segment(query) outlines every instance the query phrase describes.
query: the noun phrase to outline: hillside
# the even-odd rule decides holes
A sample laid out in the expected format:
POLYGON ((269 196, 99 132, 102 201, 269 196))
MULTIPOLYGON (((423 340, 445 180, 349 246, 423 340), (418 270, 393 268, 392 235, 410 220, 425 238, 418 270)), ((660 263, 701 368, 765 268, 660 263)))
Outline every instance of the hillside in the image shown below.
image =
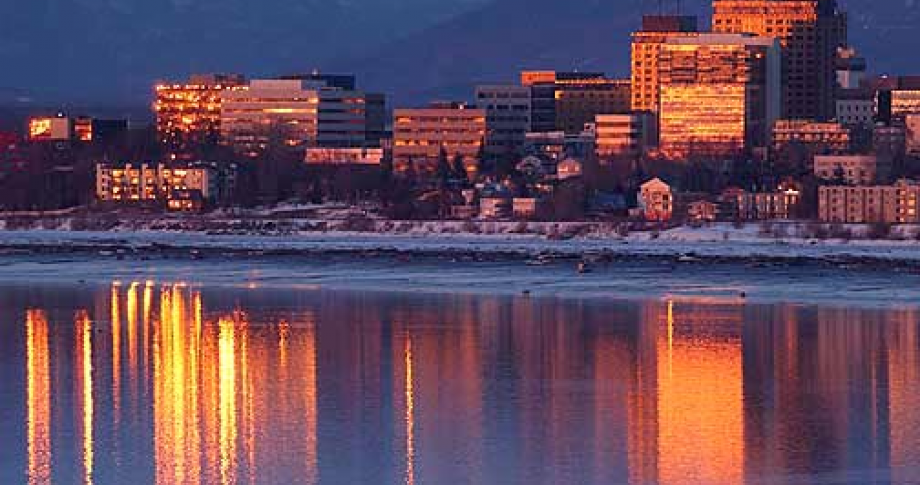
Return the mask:
MULTIPOLYGON (((357 72, 362 87, 394 93, 396 104, 415 103, 433 97, 469 95, 471 85, 480 81, 513 81, 521 68, 599 69, 618 76, 628 72, 629 32, 638 27, 643 12, 655 11, 655 0, 315 0, 31 0, 27 2, 0 0, 0 65, 15 66, 0 74, 0 106, 31 98, 36 103, 72 102, 146 105, 153 79, 179 78, 193 72, 238 71, 260 76, 318 68, 357 72)), ((920 0, 842 0, 851 20, 851 40, 870 57, 870 66, 878 72, 897 73, 920 71, 909 52, 920 24, 920 0)), ((685 12, 708 16, 708 0, 683 0, 685 12)))
MULTIPOLYGON (((410 103, 434 97, 465 97, 470 95, 471 85, 481 81, 514 81, 521 68, 540 68, 598 70, 625 77, 629 70, 629 33, 640 26, 642 12, 655 12, 649 0, 638 0, 565 2, 550 0, 497 0, 484 7, 403 39, 365 57, 349 60, 340 65, 362 66, 358 72, 366 82, 397 94, 395 102, 410 103)), ((913 0, 898 2, 871 2, 867 0, 847 0, 842 3, 850 18, 850 40, 870 58, 870 69, 882 73, 907 73, 920 71, 909 51, 916 41, 914 34, 920 26, 920 2, 913 0)), ((701 29, 709 25, 710 3, 704 0, 684 0, 684 12, 700 15, 701 29)))

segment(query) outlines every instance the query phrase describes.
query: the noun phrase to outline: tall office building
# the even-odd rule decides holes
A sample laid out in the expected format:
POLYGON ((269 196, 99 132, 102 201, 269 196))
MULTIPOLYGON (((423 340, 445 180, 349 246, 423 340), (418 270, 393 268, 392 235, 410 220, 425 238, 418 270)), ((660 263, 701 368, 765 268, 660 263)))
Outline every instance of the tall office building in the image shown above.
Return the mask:
POLYGON ((597 115, 624 114, 631 112, 631 82, 627 79, 613 79, 603 78, 557 82, 555 96, 556 122, 556 130, 571 134, 581 133, 585 128, 586 124, 593 123, 597 115))
MULTIPOLYGON (((601 84, 610 82, 603 73, 595 72, 572 72, 537 70, 535 71, 522 71, 520 78, 521 85, 531 89, 531 132, 549 132, 571 128, 573 133, 580 132, 584 126, 572 127, 574 116, 570 116, 572 112, 560 113, 559 109, 577 108, 577 99, 581 96, 577 91, 582 88, 590 86, 601 88, 601 84), (565 90, 570 94, 561 94, 565 90)), ((612 86, 616 92, 604 94, 619 97, 623 91, 622 86, 612 86)), ((592 120, 595 113, 581 123, 592 120)), ((585 113, 593 111, 585 109, 585 113)))
POLYGON ((658 56, 661 45, 671 38, 695 36, 698 30, 697 18, 692 16, 656 15, 658 16, 644 16, 641 30, 632 34, 631 63, 631 109, 637 111, 648 111, 657 112, 659 107, 658 56))
POLYGON ((274 141, 295 148, 318 147, 361 147, 367 145, 367 118, 365 93, 329 87, 323 82, 295 80, 253 80, 247 85, 224 91, 221 96, 221 132, 223 141, 242 153, 252 157, 259 154, 274 141))
POLYGON ((526 86, 512 85, 481 85, 476 88, 476 103, 478 107, 486 111, 489 128, 485 150, 489 155, 503 155, 514 154, 520 151, 526 141, 526 135, 531 126, 531 88, 526 86))
POLYGON ((179 156, 189 155, 199 145, 218 142, 220 131, 221 107, 221 94, 227 89, 243 85, 245 81, 241 75, 210 74, 208 75, 193 75, 186 82, 176 83, 158 83, 155 87, 155 101, 154 106, 158 139, 171 154, 179 156))
POLYGON ((701 34, 696 37, 673 38, 662 44, 659 55, 660 95, 660 150, 669 157, 679 158, 691 155, 724 156, 736 155, 747 149, 767 147, 770 129, 780 110, 780 49, 777 41, 773 38, 738 34, 701 34))
POLYGON ((803 119, 826 120, 833 118, 836 110, 835 102, 837 49, 847 45, 847 27, 846 16, 838 10, 836 0, 713 0, 714 9, 712 31, 719 33, 746 33, 777 38, 783 49, 783 117, 789 119, 803 119))
POLYGON ((327 74, 316 71, 306 74, 294 74, 281 76, 276 79, 283 80, 296 80, 320 83, 328 87, 337 88, 344 90, 352 91, 357 89, 356 76, 349 74, 327 74))

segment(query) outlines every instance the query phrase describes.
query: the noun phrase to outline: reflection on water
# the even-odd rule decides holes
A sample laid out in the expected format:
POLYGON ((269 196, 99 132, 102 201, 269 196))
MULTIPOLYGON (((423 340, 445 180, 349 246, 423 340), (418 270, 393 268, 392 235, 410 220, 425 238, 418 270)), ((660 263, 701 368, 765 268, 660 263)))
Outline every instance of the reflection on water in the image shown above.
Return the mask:
POLYGON ((51 450, 50 411, 50 380, 48 322, 43 312, 29 309, 26 314, 26 331, 27 411, 26 424, 27 428, 28 466, 27 476, 29 484, 47 483, 50 479, 51 462, 50 457, 51 450))
POLYGON ((0 466, 0 483, 92 483, 224 484, 247 483, 572 483, 913 483, 920 479, 920 338, 916 310, 858 310, 777 305, 752 307, 736 301, 689 300, 609 303, 497 297, 395 296, 331 293, 209 292, 181 285, 128 282, 98 291, 10 291, 0 298, 0 352, 0 375, 5 380, 1 433, 22 438, 18 449, 8 440, 0 466))

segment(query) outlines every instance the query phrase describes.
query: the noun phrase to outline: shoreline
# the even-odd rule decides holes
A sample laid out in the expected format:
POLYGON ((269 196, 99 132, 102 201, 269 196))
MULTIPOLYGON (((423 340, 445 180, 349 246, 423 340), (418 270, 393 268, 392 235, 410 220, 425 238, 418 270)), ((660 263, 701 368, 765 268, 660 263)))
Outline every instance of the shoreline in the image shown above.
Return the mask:
POLYGON ((920 241, 819 241, 788 238, 777 240, 752 235, 750 231, 732 230, 729 226, 703 229, 680 228, 663 232, 656 238, 644 233, 627 236, 579 236, 562 239, 533 235, 503 234, 410 234, 354 232, 305 232, 281 235, 217 235, 198 232, 134 231, 0 230, 0 253, 8 255, 25 254, 96 254, 103 257, 186 256, 201 258, 217 255, 231 255, 235 257, 298 256, 328 256, 426 258, 447 258, 484 261, 583 261, 590 262, 643 261, 669 261, 682 264, 727 263, 756 268, 762 265, 814 265, 853 269, 890 269, 902 272, 920 272, 920 241))

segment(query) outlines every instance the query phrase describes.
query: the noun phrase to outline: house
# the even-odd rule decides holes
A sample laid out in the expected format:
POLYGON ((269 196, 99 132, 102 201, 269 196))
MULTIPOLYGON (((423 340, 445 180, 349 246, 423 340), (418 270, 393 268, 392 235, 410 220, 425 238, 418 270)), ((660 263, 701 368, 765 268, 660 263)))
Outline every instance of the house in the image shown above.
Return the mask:
POLYGON ((516 170, 527 177, 534 179, 538 179, 553 175, 556 171, 556 162, 546 157, 535 155, 529 155, 521 160, 516 166, 516 170))
POLYGON ((670 220, 673 214, 674 206, 674 196, 670 185, 669 185, 659 178, 655 178, 641 185, 638 200, 644 218, 649 221, 661 222, 670 220))
POLYGON ((718 208, 716 204, 706 200, 700 200, 688 204, 687 211, 688 220, 695 222, 715 222, 718 211, 718 208))
POLYGON ((568 157, 557 165, 557 176, 558 180, 562 181, 574 178, 581 177, 583 174, 583 162, 580 160, 572 157, 568 157))
POLYGON ((512 200, 510 197, 498 196, 485 197, 480 199, 479 208, 479 214, 480 218, 493 220, 509 218, 512 214, 512 200))
POLYGON ((537 197, 517 197, 513 199, 512 204, 513 214, 516 219, 537 219, 545 217, 547 210, 547 205, 544 199, 537 197))

